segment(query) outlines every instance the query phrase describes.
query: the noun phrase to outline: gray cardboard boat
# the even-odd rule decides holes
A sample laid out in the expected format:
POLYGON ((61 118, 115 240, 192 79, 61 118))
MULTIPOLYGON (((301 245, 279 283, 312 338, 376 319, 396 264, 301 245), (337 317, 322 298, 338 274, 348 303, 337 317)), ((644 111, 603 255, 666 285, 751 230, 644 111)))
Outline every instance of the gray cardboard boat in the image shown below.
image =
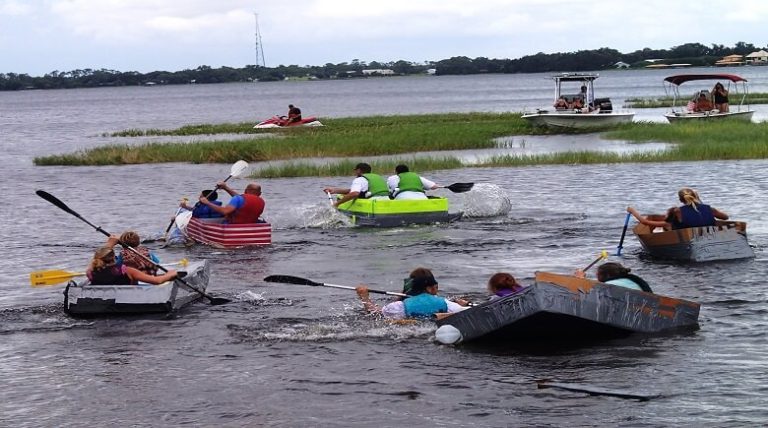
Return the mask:
MULTIPOLYGON (((65 288, 64 297, 65 310, 70 314, 76 316, 122 314, 165 313, 173 312, 190 303, 202 297, 200 293, 191 289, 179 281, 169 281, 159 285, 144 284, 134 285, 92 285, 86 280, 78 283, 72 282, 65 288)), ((183 278, 188 284, 204 293, 208 284, 210 273, 210 268, 207 259, 196 262, 191 262, 185 269, 187 275, 183 278)))
MULTIPOLYGON (((654 258, 695 262, 704 262, 720 260, 731 260, 756 257, 748 242, 745 222, 718 220, 714 226, 698 227, 670 230, 663 230, 639 223, 633 227, 633 231, 640 241, 645 251, 654 258)), ((664 215, 651 215, 647 218, 663 221, 664 215)))
POLYGON ((697 329, 700 304, 693 302, 575 277, 537 271, 534 284, 515 294, 486 302, 438 320, 437 340, 448 345, 473 341, 484 341, 496 344, 513 343, 520 340, 550 341, 564 339, 569 341, 610 337, 619 337, 634 333, 644 333, 648 334, 697 329))

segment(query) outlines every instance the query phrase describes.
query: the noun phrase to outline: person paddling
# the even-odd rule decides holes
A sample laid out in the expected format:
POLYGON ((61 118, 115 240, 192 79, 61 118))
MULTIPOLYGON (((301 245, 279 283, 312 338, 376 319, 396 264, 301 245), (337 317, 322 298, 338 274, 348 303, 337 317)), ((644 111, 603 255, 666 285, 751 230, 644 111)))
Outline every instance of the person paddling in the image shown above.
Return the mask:
POLYGON ((371 313, 378 313, 389 319, 422 318, 430 318, 440 313, 455 313, 466 309, 466 302, 454 302, 437 295, 438 289, 438 284, 431 271, 426 268, 417 268, 411 272, 404 285, 404 292, 409 296, 401 300, 392 302, 380 307, 370 300, 368 289, 364 284, 360 284, 356 289, 358 296, 363 303, 365 310, 371 313))
POLYGON ((105 246, 96 250, 87 270, 86 274, 92 285, 134 285, 140 282, 157 285, 174 279, 177 275, 177 271, 172 269, 161 275, 152 275, 125 264, 118 264, 116 260, 114 249, 109 246, 105 246))
POLYGON ((261 185, 257 183, 249 183, 242 194, 239 194, 224 182, 218 182, 217 187, 228 192, 232 197, 226 206, 220 206, 202 196, 199 199, 200 203, 207 206, 213 211, 225 216, 226 218, 225 222, 231 224, 241 224, 263 222, 260 218, 265 208, 265 200, 261 197, 262 191, 261 185))

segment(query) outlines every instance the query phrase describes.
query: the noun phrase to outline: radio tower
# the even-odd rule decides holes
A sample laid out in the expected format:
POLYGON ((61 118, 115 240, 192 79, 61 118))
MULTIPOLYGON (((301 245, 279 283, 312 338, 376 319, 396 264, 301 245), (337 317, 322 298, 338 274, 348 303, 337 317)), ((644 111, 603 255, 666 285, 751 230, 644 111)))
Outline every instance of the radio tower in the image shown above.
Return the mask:
POLYGON ((255 37, 256 67, 266 67, 264 55, 262 47, 261 38, 258 21, 258 14, 254 12, 255 18, 255 37))

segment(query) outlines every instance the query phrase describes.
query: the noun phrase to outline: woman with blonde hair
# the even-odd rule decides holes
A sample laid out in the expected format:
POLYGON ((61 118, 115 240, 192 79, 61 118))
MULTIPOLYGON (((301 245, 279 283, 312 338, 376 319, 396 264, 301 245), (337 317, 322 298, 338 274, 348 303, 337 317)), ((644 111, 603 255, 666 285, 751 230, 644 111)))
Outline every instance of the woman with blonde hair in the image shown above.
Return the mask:
POLYGON ((698 194, 695 190, 685 187, 678 190, 678 197, 683 206, 670 208, 667 212, 667 218, 663 221, 655 220, 651 220, 641 214, 631 206, 627 208, 627 212, 633 215, 640 223, 655 227, 662 227, 666 229, 680 229, 693 227, 714 226, 717 220, 726 220, 730 217, 725 213, 709 205, 702 203, 698 194))
POLYGON ((177 275, 176 270, 171 270, 161 275, 151 275, 133 267, 128 266, 124 264, 117 264, 114 249, 109 246, 104 246, 96 250, 88 268, 86 274, 92 285, 135 285, 140 281, 146 283, 157 285, 167 281, 173 280, 177 275))

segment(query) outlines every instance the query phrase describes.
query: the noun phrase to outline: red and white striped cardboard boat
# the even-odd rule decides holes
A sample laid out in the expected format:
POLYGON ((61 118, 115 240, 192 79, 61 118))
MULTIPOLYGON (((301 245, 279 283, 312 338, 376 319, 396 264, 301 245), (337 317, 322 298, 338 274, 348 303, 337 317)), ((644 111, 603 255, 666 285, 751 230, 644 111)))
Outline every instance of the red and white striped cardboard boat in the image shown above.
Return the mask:
POLYGON ((207 219, 203 220, 196 218, 191 218, 186 228, 187 235, 196 242, 220 248, 234 248, 250 246, 267 245, 271 244, 271 225, 267 223, 227 224, 223 224, 221 219, 207 219))

